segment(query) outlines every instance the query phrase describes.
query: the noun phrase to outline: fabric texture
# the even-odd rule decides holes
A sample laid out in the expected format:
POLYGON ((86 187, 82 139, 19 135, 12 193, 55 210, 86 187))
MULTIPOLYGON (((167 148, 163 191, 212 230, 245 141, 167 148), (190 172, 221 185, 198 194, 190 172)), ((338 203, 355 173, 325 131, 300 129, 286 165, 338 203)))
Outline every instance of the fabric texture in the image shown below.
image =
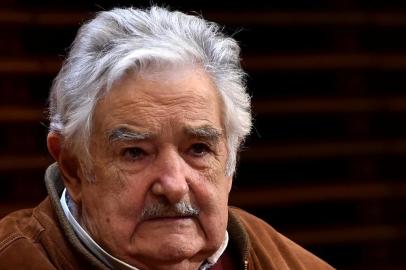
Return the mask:
MULTIPOLYGON (((110 269, 98 259, 81 243, 64 215, 59 199, 64 187, 56 164, 52 164, 48 169, 45 176, 45 180, 48 192, 48 197, 36 207, 32 209, 20 210, 10 214, 0 221, 0 269, 70 269, 74 270, 87 269, 110 269)), ((226 252, 227 260, 232 259, 234 263, 227 263, 222 265, 234 265, 235 269, 264 270, 299 270, 304 269, 315 270, 333 269, 331 266, 275 231, 272 227, 260 219, 238 208, 230 207, 229 212, 228 230, 230 241, 226 252)), ((221 257, 219 263, 225 261, 221 257)))

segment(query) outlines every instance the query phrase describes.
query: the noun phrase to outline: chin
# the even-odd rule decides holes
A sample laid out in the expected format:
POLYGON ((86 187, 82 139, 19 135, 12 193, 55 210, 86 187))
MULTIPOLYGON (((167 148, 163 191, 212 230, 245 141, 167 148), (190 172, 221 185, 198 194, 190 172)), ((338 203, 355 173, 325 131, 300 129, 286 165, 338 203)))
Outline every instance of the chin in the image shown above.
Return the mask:
POLYGON ((137 253, 134 249, 125 256, 123 260, 137 267, 137 266, 141 269, 149 269, 158 270, 169 269, 173 270, 190 269, 190 264, 199 265, 208 257, 214 253, 218 248, 214 243, 210 243, 198 237, 182 237, 171 235, 173 236, 159 237, 145 241, 137 241, 138 251, 137 253))
POLYGON ((161 239, 161 242, 157 248, 158 253, 160 258, 164 260, 175 261, 183 260, 186 258, 190 258, 201 252, 204 248, 203 243, 197 241, 192 238, 172 239, 164 239, 166 240, 161 239))
POLYGON ((150 242, 147 246, 143 245, 142 254, 138 254, 133 257, 142 257, 146 261, 152 262, 153 261, 159 264, 175 264, 193 258, 193 260, 207 257, 215 251, 207 251, 205 244, 201 241, 191 238, 172 239, 174 238, 172 237, 157 239, 154 243, 150 242))

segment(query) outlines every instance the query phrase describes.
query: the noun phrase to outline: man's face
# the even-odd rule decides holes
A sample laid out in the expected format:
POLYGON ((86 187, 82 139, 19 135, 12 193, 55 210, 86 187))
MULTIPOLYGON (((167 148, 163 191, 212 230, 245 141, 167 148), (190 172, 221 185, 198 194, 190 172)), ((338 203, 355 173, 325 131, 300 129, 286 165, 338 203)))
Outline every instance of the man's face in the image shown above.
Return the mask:
POLYGON ((91 171, 94 177, 92 183, 82 179, 80 195, 78 200, 81 210, 81 222, 97 242, 110 253, 133 265, 141 267, 160 267, 191 262, 198 264, 217 250, 224 239, 228 215, 227 211, 228 197, 231 186, 231 177, 225 176, 227 153, 224 128, 221 119, 222 110, 217 91, 206 73, 200 70, 181 69, 150 74, 129 75, 116 85, 98 104, 95 110, 90 147, 93 165, 91 171), (193 206, 192 211, 179 212, 174 205, 184 204, 193 206))

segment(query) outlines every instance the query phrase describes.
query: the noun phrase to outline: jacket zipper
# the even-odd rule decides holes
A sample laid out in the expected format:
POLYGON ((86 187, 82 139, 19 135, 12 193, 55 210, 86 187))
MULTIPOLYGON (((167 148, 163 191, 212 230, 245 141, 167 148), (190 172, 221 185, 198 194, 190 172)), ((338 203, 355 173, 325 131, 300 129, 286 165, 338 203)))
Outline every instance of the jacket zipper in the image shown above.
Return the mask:
POLYGON ((244 266, 244 270, 248 270, 248 266, 249 262, 248 260, 249 254, 248 248, 247 248, 244 253, 244 261, 243 259, 244 266))

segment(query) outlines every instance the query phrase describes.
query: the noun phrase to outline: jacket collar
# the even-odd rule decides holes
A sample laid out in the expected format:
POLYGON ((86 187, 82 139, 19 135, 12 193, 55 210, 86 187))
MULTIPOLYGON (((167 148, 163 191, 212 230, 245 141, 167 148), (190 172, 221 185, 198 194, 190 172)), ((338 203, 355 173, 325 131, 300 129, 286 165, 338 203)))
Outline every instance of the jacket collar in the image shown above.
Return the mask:
POLYGON ((96 258, 81 242, 76 235, 72 227, 69 223, 65 216, 61 205, 59 201, 64 188, 64 185, 56 162, 48 167, 45 174, 45 182, 46 188, 54 210, 56 213, 59 222, 62 228, 63 233, 73 248, 78 253, 83 256, 85 260, 89 262, 95 269, 109 269, 106 265, 96 258))

